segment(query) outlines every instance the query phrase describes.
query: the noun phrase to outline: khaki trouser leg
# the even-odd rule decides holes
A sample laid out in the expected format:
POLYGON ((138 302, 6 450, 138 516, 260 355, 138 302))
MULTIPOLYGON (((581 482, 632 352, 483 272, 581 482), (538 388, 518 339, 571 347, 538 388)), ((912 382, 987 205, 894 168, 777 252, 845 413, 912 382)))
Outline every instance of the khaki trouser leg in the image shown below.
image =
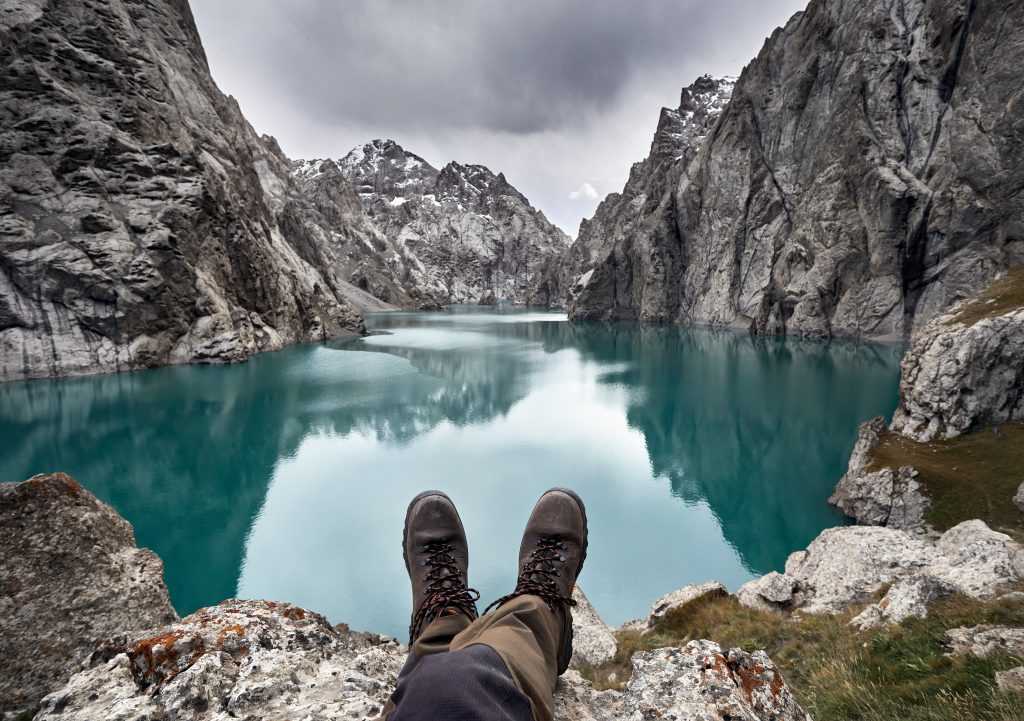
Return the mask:
POLYGON ((516 684, 530 702, 535 721, 553 721, 554 709, 553 697, 557 676, 561 621, 539 597, 526 595, 517 597, 507 602, 493 612, 474 621, 451 640, 449 650, 454 651, 476 644, 483 644, 493 649, 502 657, 516 684))

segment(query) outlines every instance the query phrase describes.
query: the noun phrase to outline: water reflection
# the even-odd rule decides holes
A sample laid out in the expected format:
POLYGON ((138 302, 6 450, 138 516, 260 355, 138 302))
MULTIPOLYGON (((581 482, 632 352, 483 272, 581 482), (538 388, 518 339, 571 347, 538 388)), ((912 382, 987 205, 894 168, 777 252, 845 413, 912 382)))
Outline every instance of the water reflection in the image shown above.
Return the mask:
POLYGON ((570 324, 556 314, 455 310, 450 312, 385 314, 370 319, 378 334, 358 341, 292 348, 234 367, 175 368, 94 378, 0 384, 0 480, 17 480, 50 469, 70 471, 134 523, 139 542, 160 553, 176 606, 182 613, 235 594, 268 596, 301 602, 357 626, 400 632, 409 604, 396 536, 408 497, 427 486, 443 487, 457 499, 472 539, 474 583, 493 596, 513 582, 516 539, 536 494, 553 484, 572 485, 585 493, 595 534, 585 579, 588 592, 613 623, 639 614, 654 597, 683 583, 717 577, 734 586, 753 574, 780 567, 787 554, 839 520, 824 501, 844 467, 859 421, 894 407, 900 348, 881 345, 751 338, 724 331, 640 325, 570 324))

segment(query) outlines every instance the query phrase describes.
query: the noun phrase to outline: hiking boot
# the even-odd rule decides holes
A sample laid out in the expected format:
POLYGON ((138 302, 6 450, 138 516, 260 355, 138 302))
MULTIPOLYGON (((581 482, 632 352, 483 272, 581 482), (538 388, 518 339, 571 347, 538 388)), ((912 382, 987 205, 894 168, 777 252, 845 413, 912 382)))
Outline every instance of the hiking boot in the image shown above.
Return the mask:
POLYGON ((520 572, 514 592, 491 603, 485 612, 518 596, 531 595, 541 598, 561 622, 559 674, 565 673, 572 655, 572 619, 570 607, 575 606, 572 593, 586 557, 587 545, 587 520, 584 504, 577 494, 568 489, 554 488, 544 493, 536 504, 526 526, 520 547, 519 560, 520 572))
POLYGON ((410 646, 417 639, 427 625, 436 618, 447 615, 464 615, 472 620, 478 617, 476 603, 480 594, 467 586, 468 562, 468 545, 463 525, 457 510, 449 497, 438 491, 427 491, 416 496, 409 505, 404 526, 403 553, 412 588, 414 610, 410 626, 410 646))

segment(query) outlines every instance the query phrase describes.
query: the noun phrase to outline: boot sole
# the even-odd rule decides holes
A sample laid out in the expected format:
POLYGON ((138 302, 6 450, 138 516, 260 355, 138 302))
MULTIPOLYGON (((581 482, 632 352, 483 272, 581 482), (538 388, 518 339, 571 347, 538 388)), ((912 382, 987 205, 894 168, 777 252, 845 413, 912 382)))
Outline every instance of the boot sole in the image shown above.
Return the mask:
POLYGON ((406 539, 408 538, 409 521, 413 507, 420 501, 425 498, 431 496, 438 496, 442 497, 451 503, 459 520, 460 524, 462 523, 461 518, 455 505, 451 498, 446 493, 436 490, 429 490, 420 493, 412 499, 407 508, 403 528, 402 544, 403 558, 407 571, 411 575, 411 568, 409 563, 406 539))

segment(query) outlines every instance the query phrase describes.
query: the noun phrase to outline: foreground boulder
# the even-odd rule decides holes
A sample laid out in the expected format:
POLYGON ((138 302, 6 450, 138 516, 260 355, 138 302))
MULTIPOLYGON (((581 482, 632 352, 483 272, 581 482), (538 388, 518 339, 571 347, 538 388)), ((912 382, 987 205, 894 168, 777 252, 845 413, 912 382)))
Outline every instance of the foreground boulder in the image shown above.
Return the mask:
POLYGON ((18 484, 0 484, 0 696, 0 712, 17 712, 35 704, 45 694, 61 686, 90 654, 98 642, 112 635, 176 621, 164 582, 162 561, 151 551, 137 548, 131 525, 66 474, 41 475, 18 484))
POLYGON ((1024 549, 1007 535, 993 531, 981 520, 970 520, 955 526, 934 541, 900 530, 878 527, 841 527, 826 529, 805 550, 792 554, 786 562, 785 573, 772 573, 743 585, 736 594, 743 605, 762 610, 802 611, 808 613, 837 613, 850 606, 871 601, 884 585, 891 585, 886 598, 873 610, 870 606, 858 623, 867 627, 880 621, 897 622, 911 615, 924 617, 924 604, 941 595, 956 592, 975 598, 988 598, 1024 578, 1024 549))
POLYGON ((572 611, 573 637, 573 653, 570 667, 577 668, 582 665, 590 665, 594 666, 611 661, 617 650, 617 642, 613 631, 604 621, 590 603, 578 585, 573 591, 572 597, 577 604, 572 611))
MULTIPOLYGON (((171 718, 181 721, 288 718, 324 721, 376 718, 391 692, 405 658, 405 647, 331 626, 323 616, 288 604, 263 601, 225 601, 222 605, 201 610, 173 625, 111 639, 94 652, 85 667, 63 688, 45 698, 37 721, 78 721, 171 718)), ((769 658, 761 651, 751 654, 738 650, 726 651, 710 641, 695 641, 682 648, 665 648, 634 655, 632 677, 624 692, 596 692, 576 671, 569 671, 560 682, 556 697, 557 718, 575 721, 625 719, 737 719, 786 721, 807 719, 769 658)))
POLYGON ((1015 301, 1024 285, 1024 268, 1009 273, 980 294, 953 307, 950 311, 924 326, 916 335, 901 364, 900 404, 893 419, 892 430, 918 441, 956 437, 979 426, 1024 418, 1024 308, 1015 301))

